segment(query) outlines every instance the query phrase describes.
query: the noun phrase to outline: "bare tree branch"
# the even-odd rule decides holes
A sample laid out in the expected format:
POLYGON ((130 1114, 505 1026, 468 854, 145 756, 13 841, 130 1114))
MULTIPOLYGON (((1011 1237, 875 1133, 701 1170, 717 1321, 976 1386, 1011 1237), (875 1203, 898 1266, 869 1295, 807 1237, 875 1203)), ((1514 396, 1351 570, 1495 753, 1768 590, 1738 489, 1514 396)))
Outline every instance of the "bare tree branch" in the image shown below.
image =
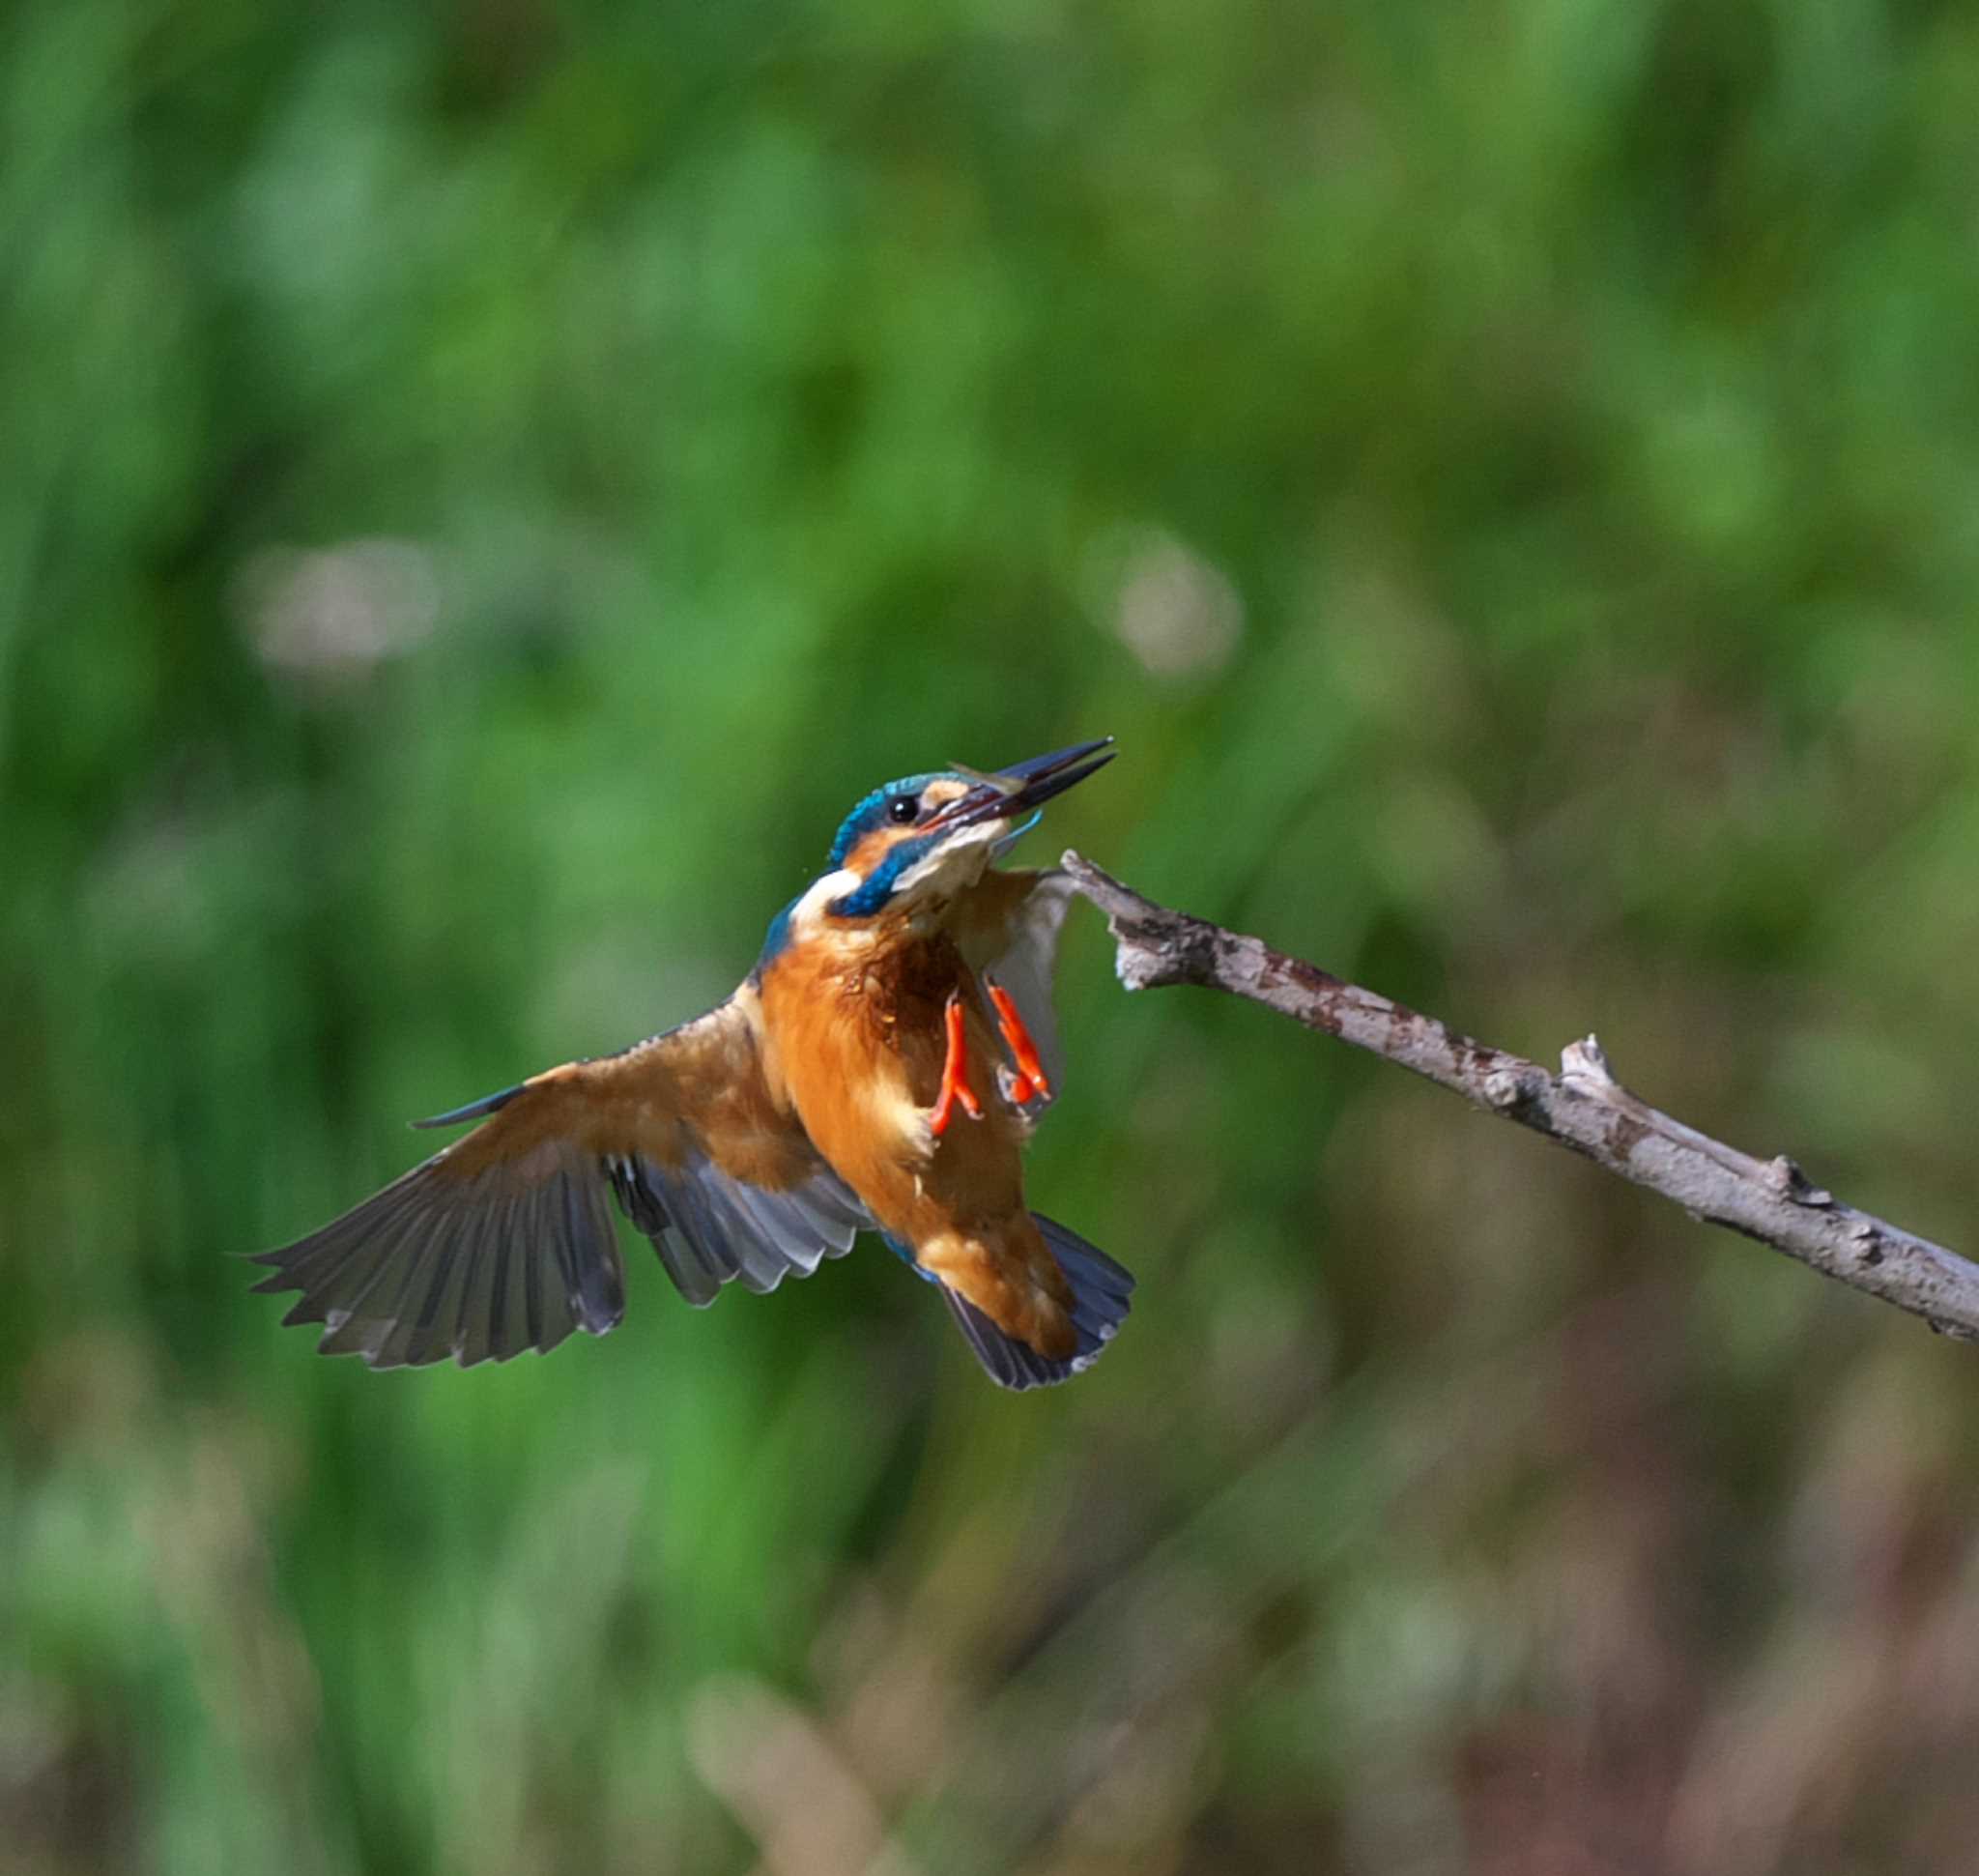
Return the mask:
POLYGON ((1479 1044, 1430 1018, 1244 936, 1146 900, 1073 851, 1062 860, 1076 889, 1106 915, 1117 945, 1117 972, 1128 990, 1185 984, 1227 991, 1410 1069, 1491 1111, 1583 1154, 1610 1171, 1680 1204, 1696 1218, 1731 1228, 1927 1320, 1942 1334, 1979 1341, 1979 1268, 1949 1250, 1855 1209, 1812 1185, 1790 1158, 1758 1159, 1719 1142, 1649 1106, 1618 1082, 1592 1035, 1566 1047, 1557 1077, 1534 1061, 1479 1044))

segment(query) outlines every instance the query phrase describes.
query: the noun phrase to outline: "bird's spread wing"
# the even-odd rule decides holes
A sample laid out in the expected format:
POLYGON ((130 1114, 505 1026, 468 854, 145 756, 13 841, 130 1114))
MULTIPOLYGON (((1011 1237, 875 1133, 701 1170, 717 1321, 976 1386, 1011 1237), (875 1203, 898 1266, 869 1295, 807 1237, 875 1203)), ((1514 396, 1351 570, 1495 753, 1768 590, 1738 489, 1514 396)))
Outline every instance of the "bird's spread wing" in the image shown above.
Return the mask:
POLYGON ((602 1335, 623 1316, 623 1273, 607 1195, 653 1243, 666 1269, 690 1303, 706 1305, 731 1279, 760 1292, 846 1252, 870 1222, 862 1205, 816 1153, 795 1118, 773 1103, 760 1068, 752 993, 746 989, 712 1013, 613 1056, 565 1064, 421 1126, 481 1119, 483 1124, 322 1230, 255 1260, 274 1267, 257 1289, 302 1292, 284 1321, 325 1323, 324 1352, 359 1352, 376 1368, 456 1359, 462 1366, 557 1345, 576 1328, 602 1335))
POLYGON ((1045 1068, 1052 1096, 1061 1086, 1063 1065, 1052 997, 1052 985, 1059 936, 1074 893, 1070 878, 1061 871, 1000 871, 992 869, 959 901, 951 926, 966 960, 979 976, 987 975, 1011 995, 1045 1068))

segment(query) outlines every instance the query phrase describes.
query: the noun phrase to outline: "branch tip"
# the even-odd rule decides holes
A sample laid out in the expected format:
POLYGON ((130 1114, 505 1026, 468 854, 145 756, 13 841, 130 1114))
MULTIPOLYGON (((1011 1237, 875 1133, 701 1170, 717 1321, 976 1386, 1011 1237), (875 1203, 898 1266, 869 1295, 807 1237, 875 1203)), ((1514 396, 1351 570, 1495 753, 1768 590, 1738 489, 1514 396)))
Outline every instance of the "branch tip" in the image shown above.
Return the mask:
POLYGON ((1940 1245, 1851 1209, 1813 1183, 1787 1154, 1764 1161, 1724 1144, 1650 1107, 1620 1082, 1596 1036, 1591 1033, 1563 1049, 1558 1078, 1534 1061, 1479 1045, 1436 1021, 1248 938, 1148 900, 1072 850, 1060 861, 1075 889, 1106 916, 1116 946, 1116 973, 1127 990, 1189 983, 1232 994, 1386 1058, 1584 1155, 1615 1174, 1673 1201, 1697 1220, 1722 1225, 1925 1319, 1938 1334, 1979 1342, 1979 1268, 1940 1245))

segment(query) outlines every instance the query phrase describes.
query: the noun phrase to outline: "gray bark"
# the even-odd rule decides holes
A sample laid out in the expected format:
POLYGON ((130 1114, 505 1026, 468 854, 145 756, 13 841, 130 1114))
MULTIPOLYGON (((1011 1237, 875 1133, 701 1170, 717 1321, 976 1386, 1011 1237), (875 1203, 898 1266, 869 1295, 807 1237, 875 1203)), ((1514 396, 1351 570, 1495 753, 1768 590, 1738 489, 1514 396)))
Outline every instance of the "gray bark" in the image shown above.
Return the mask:
POLYGON ((1073 851, 1062 861, 1076 889, 1106 915, 1117 946, 1117 973, 1128 990, 1192 984, 1239 996, 1413 1071, 1490 1112, 1516 1122, 1711 1222, 1783 1252, 1833 1279, 1922 1317, 1940 1333, 1979 1341, 1979 1266, 1929 1240, 1851 1207, 1815 1185, 1784 1155, 1764 1161, 1724 1144, 1648 1105, 1617 1080, 1593 1035, 1566 1046, 1558 1075, 1526 1058, 1483 1045, 1428 1017, 1244 936, 1149 901, 1073 851))

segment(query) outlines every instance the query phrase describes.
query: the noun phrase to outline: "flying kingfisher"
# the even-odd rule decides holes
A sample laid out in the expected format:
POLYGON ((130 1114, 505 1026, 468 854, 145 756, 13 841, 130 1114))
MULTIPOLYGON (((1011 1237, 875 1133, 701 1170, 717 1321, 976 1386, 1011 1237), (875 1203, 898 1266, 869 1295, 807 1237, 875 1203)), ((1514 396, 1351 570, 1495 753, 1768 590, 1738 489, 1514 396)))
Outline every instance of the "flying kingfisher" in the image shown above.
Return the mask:
POLYGON ((776 916, 750 976, 715 1010, 612 1055, 565 1063, 416 1126, 479 1125, 322 1230, 254 1259, 274 1268, 256 1289, 302 1292, 283 1321, 325 1323, 324 1353, 359 1353, 374 1368, 501 1359, 616 1327, 624 1313, 623 1273, 607 1195, 651 1242, 687 1301, 705 1307, 731 1279, 760 1293, 849 1251, 859 1230, 873 1230, 939 1292, 984 1368, 998 1384, 1018 1390, 1058 1382, 1091 1365, 1128 1313, 1133 1278, 1104 1254, 1025 1205, 1020 1153, 1060 1081, 1048 987, 1071 883, 1057 871, 997 871, 990 865, 1035 823, 1042 803, 1097 771, 1113 755, 1104 737, 988 774, 961 766, 893 781, 861 799, 837 831, 825 873, 776 916))

